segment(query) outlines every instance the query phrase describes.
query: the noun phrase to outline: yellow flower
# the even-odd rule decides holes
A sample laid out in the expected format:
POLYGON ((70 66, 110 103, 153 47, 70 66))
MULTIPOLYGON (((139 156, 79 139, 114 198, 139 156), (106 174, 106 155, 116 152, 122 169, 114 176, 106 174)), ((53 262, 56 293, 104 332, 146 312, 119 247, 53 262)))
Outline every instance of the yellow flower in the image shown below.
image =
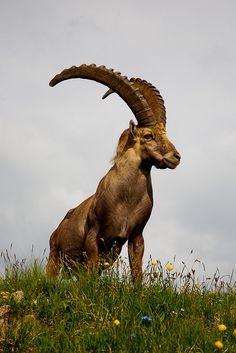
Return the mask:
POLYGON ((109 262, 104 262, 103 264, 104 268, 108 268, 110 266, 109 262))
POLYGON ((5 299, 9 298, 10 294, 9 292, 3 292, 5 291, 1 292, 0 291, 0 296, 4 299, 5 299))
POLYGON ((35 305, 37 305, 38 301, 37 303, 37 299, 35 299, 31 302, 35 305))
POLYGON ((228 328, 223 324, 219 324, 218 327, 219 331, 223 332, 228 328))
POLYGON ((218 341, 215 342, 215 347, 219 349, 222 349, 223 347, 223 343, 222 342, 218 340, 218 341))
POLYGON ((158 261, 157 263, 157 261, 152 261, 151 264, 153 266, 157 266, 158 261))
POLYGON ((236 329, 233 330, 233 335, 236 336, 236 329))
POLYGON ((120 321, 117 319, 116 318, 113 322, 116 327, 119 327, 120 325, 120 321))
POLYGON ((175 267, 171 264, 170 264, 166 266, 166 268, 168 271, 172 271, 174 268, 175 267))

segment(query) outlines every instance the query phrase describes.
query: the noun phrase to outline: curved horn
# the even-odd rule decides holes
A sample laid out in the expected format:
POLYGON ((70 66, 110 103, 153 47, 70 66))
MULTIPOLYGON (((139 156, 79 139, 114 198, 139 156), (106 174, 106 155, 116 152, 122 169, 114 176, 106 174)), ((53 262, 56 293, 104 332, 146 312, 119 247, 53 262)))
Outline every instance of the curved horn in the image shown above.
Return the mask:
POLYGON ((156 120, 152 110, 144 97, 139 89, 135 83, 129 81, 127 77, 121 76, 121 74, 112 70, 114 69, 108 69, 104 66, 88 65, 84 64, 78 67, 72 66, 71 68, 63 70, 60 74, 56 75, 50 82, 49 85, 52 87, 62 81, 73 78, 80 78, 93 80, 103 84, 107 86, 114 91, 125 101, 132 111, 136 118, 139 126, 152 126, 155 124, 156 120))
POLYGON ((135 87, 139 89, 139 90, 146 100, 153 112, 155 117, 156 123, 160 123, 164 125, 165 127, 166 123, 166 111, 163 98, 162 97, 158 89, 150 83, 145 80, 141 80, 140 78, 131 78, 129 81, 133 83, 135 87))
MULTIPOLYGON (((140 78, 132 78, 131 77, 130 82, 132 82, 135 87, 137 87, 144 97, 151 108, 155 116, 155 121, 154 126, 156 123, 160 123, 165 126, 166 124, 166 112, 163 99, 156 87, 154 86, 150 83, 145 80, 141 80, 140 78)), ((111 94, 115 92, 111 89, 110 89, 103 95, 102 99, 108 98, 107 97, 111 94)))

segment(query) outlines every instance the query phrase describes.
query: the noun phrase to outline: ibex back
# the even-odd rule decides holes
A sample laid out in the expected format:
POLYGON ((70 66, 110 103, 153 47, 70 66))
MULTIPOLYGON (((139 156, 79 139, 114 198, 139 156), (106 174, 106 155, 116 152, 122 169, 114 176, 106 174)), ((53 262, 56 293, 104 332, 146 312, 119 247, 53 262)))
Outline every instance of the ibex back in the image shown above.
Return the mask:
POLYGON ((158 90, 148 82, 140 79, 128 79, 120 74, 103 66, 89 65, 82 65, 78 67, 72 67, 63 71, 52 79, 49 86, 53 86, 62 81, 73 78, 83 78, 97 81, 110 88, 103 98, 115 91, 128 105, 136 118, 138 125, 131 121, 128 128, 122 133, 119 140, 113 166, 99 183, 96 192, 77 207, 70 210, 51 236, 50 241, 50 252, 47 267, 48 277, 56 277, 59 272, 62 259, 72 263, 77 262, 86 264, 89 270, 102 269, 102 265, 105 261, 112 264, 120 253, 124 243, 128 240, 128 253, 132 276, 134 281, 142 278, 142 260, 144 248, 143 230, 150 216, 153 205, 153 196, 150 171, 153 166, 160 169, 168 168, 173 169, 180 163, 180 155, 174 146, 168 139, 166 135, 166 116, 164 102, 158 90))

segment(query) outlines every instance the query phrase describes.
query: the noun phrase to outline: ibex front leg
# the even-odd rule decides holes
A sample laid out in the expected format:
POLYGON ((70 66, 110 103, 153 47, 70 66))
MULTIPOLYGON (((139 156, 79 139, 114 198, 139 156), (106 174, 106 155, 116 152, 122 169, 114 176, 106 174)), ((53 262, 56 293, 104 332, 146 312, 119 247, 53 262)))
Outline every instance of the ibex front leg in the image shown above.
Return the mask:
POLYGON ((129 239, 128 244, 128 252, 130 265, 133 282, 137 282, 137 280, 141 281, 142 279, 142 261, 144 250, 144 242, 143 235, 141 234, 136 234, 129 239))
POLYGON ((99 257, 97 239, 97 229, 94 227, 90 229, 87 235, 85 243, 85 253, 86 251, 88 270, 90 271, 94 271, 98 266, 98 261, 99 257))

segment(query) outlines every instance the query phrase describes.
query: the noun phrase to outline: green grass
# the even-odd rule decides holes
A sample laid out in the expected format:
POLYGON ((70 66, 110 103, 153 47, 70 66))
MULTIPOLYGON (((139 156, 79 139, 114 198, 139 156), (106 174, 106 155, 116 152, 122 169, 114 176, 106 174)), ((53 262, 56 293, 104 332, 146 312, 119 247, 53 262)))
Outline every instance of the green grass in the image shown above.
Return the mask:
POLYGON ((133 285, 130 280, 128 269, 121 261, 112 269, 106 270, 101 277, 97 275, 89 276, 85 270, 79 269, 78 279, 74 276, 61 277, 53 282, 46 279, 44 267, 36 262, 30 265, 17 262, 6 264, 5 276, 0 277, 0 305, 10 304, 12 312, 8 331, 5 337, 0 338, 0 352, 48 353, 113 352, 141 353, 148 352, 178 353, 191 352, 236 352, 236 336, 232 334, 236 326, 236 290, 235 283, 225 283, 216 276, 209 282, 199 284, 194 276, 194 271, 168 271, 159 264, 155 265, 149 264, 145 272, 143 284, 133 285), (21 289, 25 294, 24 299, 18 302, 14 299, 12 293, 21 289), (215 348, 215 343, 218 339, 224 344, 222 349, 215 348), (219 331, 218 324, 224 324, 228 328, 223 332, 219 331), (114 320, 119 320, 120 325, 115 325, 114 320))

